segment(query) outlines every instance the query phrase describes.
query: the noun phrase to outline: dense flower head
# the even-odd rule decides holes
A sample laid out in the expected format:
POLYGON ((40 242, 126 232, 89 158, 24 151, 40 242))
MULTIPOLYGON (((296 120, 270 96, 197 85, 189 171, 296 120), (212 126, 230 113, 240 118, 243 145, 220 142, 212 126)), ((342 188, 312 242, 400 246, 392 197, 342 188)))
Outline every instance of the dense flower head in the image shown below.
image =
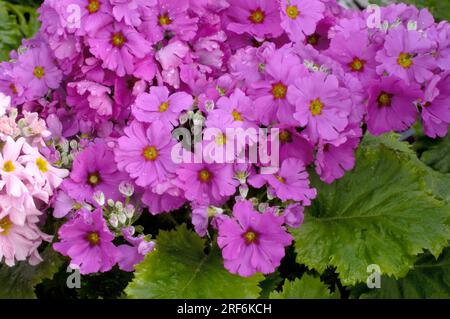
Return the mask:
POLYGON ((404 4, 389 5, 380 9, 380 21, 372 21, 370 10, 357 11, 343 8, 335 0, 148 0, 45 0, 39 10, 41 25, 39 32, 10 54, 10 60, 0 63, 0 260, 10 266, 25 259, 34 265, 41 260, 38 252, 42 241, 51 241, 51 237, 40 231, 48 212, 64 220, 53 248, 71 259, 71 264, 84 274, 107 271, 115 265, 129 272, 157 245, 143 229, 140 217, 187 210, 195 232, 211 241, 217 238, 227 270, 247 277, 257 272, 268 274, 275 270, 292 238, 285 227, 302 227, 305 206, 310 206, 318 193, 310 184, 310 174, 317 174, 324 183, 332 183, 354 168, 356 151, 363 135, 407 131, 419 120, 425 135, 433 138, 446 136, 450 122, 450 24, 444 21, 437 24, 428 10, 404 4), (246 140, 235 141, 235 132, 242 133, 246 140), (231 151, 223 160, 214 154, 231 151))

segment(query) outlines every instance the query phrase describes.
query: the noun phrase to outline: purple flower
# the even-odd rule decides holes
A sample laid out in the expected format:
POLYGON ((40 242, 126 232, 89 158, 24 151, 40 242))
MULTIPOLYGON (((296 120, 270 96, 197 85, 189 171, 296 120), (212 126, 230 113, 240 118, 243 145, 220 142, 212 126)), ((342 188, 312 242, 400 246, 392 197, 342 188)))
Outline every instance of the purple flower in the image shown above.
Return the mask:
POLYGON ((141 24, 140 29, 148 34, 149 42, 156 43, 163 40, 164 36, 170 34, 182 40, 187 41, 191 40, 195 37, 197 30, 197 24, 198 18, 192 18, 187 14, 189 7, 189 0, 158 0, 156 6, 153 6, 148 10, 144 16, 144 22, 141 24))
POLYGON ((255 37, 261 38, 270 37, 278 37, 282 32, 280 24, 279 5, 277 1, 269 0, 256 0, 252 1, 230 0, 230 5, 227 11, 227 15, 231 21, 227 24, 227 29, 236 33, 239 34, 247 33, 255 37))
MULTIPOLYGON (((178 188, 174 186, 170 187, 172 188, 162 191, 158 191, 156 188, 155 191, 148 189, 145 192, 142 197, 142 201, 148 208, 149 212, 153 215, 155 215, 166 212, 170 212, 180 208, 184 204, 186 200, 183 196, 183 192, 178 188)), ((159 184, 158 186, 165 185, 163 184, 159 184)))
POLYGON ((434 138, 438 136, 443 138, 448 132, 448 127, 450 123, 450 75, 446 75, 443 79, 436 75, 430 82, 425 92, 425 100, 422 104, 422 110, 421 115, 423 124, 423 128, 426 135, 434 138))
POLYGON ((307 77, 296 80, 295 85, 290 85, 287 97, 290 102, 296 106, 296 110, 294 117, 302 127, 306 126, 305 131, 308 136, 313 142, 317 142, 319 138, 330 140, 336 139, 342 131, 346 128, 352 104, 348 90, 340 87, 338 78, 333 75, 328 75, 321 72, 317 72, 307 77))
POLYGON ((117 248, 112 242, 115 237, 108 228, 102 214, 102 210, 100 208, 92 212, 85 210, 81 210, 75 218, 65 223, 58 231, 60 242, 54 243, 53 248, 62 254, 71 258, 71 265, 79 268, 81 274, 88 274, 98 272, 105 272, 111 269, 116 262, 117 248))
POLYGON ((304 207, 297 203, 293 203, 295 204, 290 204, 286 207, 282 216, 284 219, 285 224, 289 226, 289 227, 298 228, 303 223, 304 217, 304 207))
POLYGON ((165 123, 169 123, 174 126, 178 126, 178 118, 181 112, 191 108, 194 102, 192 96, 184 92, 179 92, 169 95, 169 91, 165 86, 159 87, 154 86, 150 88, 150 94, 144 93, 138 96, 132 107, 133 114, 139 121, 144 122, 151 123, 157 120, 159 120, 165 123))
POLYGON ((303 40, 305 35, 310 35, 314 33, 318 22, 324 17, 325 6, 321 1, 315 0, 282 0, 281 9, 281 14, 282 18, 281 25, 288 34, 291 40, 295 42, 303 40))
POLYGON ((255 108, 260 122, 264 125, 268 125, 278 120, 278 122, 289 125, 296 125, 297 123, 293 117, 295 110, 295 103, 290 102, 288 98, 290 89, 294 83, 296 79, 306 76, 308 73, 301 63, 299 57, 295 55, 290 46, 286 46, 276 51, 268 58, 268 62, 264 67, 265 79, 255 83, 251 86, 253 90, 251 94, 254 101, 255 108))
POLYGON ((433 75, 432 71, 436 66, 436 62, 431 54, 432 48, 432 42, 424 36, 419 31, 409 30, 401 26, 389 31, 384 45, 384 49, 377 52, 376 59, 380 64, 377 68, 378 75, 386 72, 390 75, 396 76, 406 81, 416 81, 420 83, 430 79, 433 75))
POLYGON ((320 176, 321 180, 327 183, 331 183, 335 180, 343 177, 345 172, 353 169, 355 162, 355 158, 354 151, 357 147, 362 133, 361 129, 358 127, 342 134, 338 139, 331 141, 320 141, 318 147, 315 163, 316 167, 316 171, 320 176))
POLYGON ((331 40, 329 49, 326 53, 340 63, 343 67, 345 71, 350 73, 355 76, 365 84, 375 77, 376 77, 376 60, 375 62, 376 47, 370 43, 369 36, 367 31, 359 31, 357 32, 352 32, 348 35, 345 35, 344 32, 338 34, 331 40))
POLYGON ((249 184, 260 189, 265 183, 269 184, 270 188, 277 197, 284 201, 291 200, 300 201, 305 205, 310 205, 312 199, 316 198, 316 190, 309 187, 309 176, 305 169, 304 163, 300 160, 295 158, 288 158, 282 162, 281 167, 275 174, 262 174, 250 176, 248 180, 249 184))
POLYGON ((79 202, 86 201, 92 202, 92 196, 95 192, 100 191, 104 193, 105 197, 115 200, 119 199, 121 195, 118 189, 118 185, 127 178, 126 174, 119 172, 114 161, 114 154, 104 143, 98 143, 90 146, 76 156, 69 179, 63 181, 63 186, 69 196, 79 202))
POLYGON ((134 179, 137 185, 144 187, 149 186, 153 186, 158 183, 162 183, 175 176, 176 165, 172 159, 171 154, 172 148, 176 143, 172 136, 169 128, 159 121, 154 122, 149 126, 135 121, 123 130, 125 134, 118 139, 118 144, 115 150, 115 158, 119 170, 126 172, 134 179))
POLYGON ((143 261, 145 256, 149 253, 153 251, 155 247, 155 242, 146 240, 144 235, 140 235, 136 237, 133 237, 134 233, 134 227, 127 227, 122 229, 122 233, 125 239, 130 245, 125 244, 117 247, 117 262, 120 269, 124 271, 131 272, 135 270, 134 266, 143 261))
POLYGON ((29 100, 41 97, 46 94, 49 89, 57 89, 62 79, 62 73, 55 64, 52 58, 52 54, 48 48, 42 45, 40 48, 31 48, 23 54, 19 56, 18 62, 16 63, 13 71, 20 83, 25 86, 25 95, 29 100))
POLYGON ((375 135, 379 135, 392 130, 397 131, 402 131, 407 129, 415 122, 417 114, 417 110, 414 102, 422 96, 422 92, 417 84, 407 85, 400 79, 395 77, 383 77, 378 81, 373 82, 369 89, 369 96, 367 114, 366 119, 369 132, 375 135))
POLYGON ((190 164, 183 164, 177 171, 178 177, 181 183, 181 187, 184 191, 187 199, 196 203, 203 204, 221 205, 232 195, 234 194, 238 185, 238 181, 234 179, 233 165, 229 164, 200 164, 192 163, 190 164))
POLYGON ((257 272, 268 274, 273 272, 279 265, 281 260, 285 254, 285 247, 291 244, 292 240, 292 236, 283 228, 284 218, 275 216, 272 212, 266 212, 262 214, 255 211, 250 201, 243 201, 235 204, 233 208, 233 218, 226 218, 219 223, 218 245, 222 249, 222 253, 224 260, 224 265, 230 272, 247 278, 257 272))
POLYGON ((92 54, 103 61, 102 67, 115 71, 118 76, 123 76, 127 74, 132 74, 135 70, 135 64, 152 51, 151 44, 144 39, 144 37, 133 28, 121 23, 112 23, 105 21, 107 24, 103 26, 88 39, 89 46, 92 54))

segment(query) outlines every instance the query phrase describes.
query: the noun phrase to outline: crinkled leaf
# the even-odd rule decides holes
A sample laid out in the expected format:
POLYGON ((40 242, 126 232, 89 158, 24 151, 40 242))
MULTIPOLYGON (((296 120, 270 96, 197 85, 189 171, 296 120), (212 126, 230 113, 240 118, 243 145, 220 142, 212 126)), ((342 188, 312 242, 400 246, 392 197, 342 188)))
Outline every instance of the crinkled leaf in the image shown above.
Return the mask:
POLYGON ((450 134, 446 136, 446 137, 430 147, 428 150, 422 153, 421 160, 436 170, 445 173, 450 173, 450 134))
POLYGON ((352 285, 358 282, 365 282, 368 275, 367 266, 377 263, 381 268, 382 274, 397 277, 405 276, 414 263, 417 255, 427 249, 437 256, 447 244, 450 234, 448 223, 450 212, 448 204, 436 198, 431 192, 424 178, 426 171, 418 159, 413 157, 413 152, 405 144, 398 142, 391 136, 377 138, 368 135, 357 152, 356 168, 331 185, 321 182, 317 177, 313 177, 313 184, 318 190, 318 197, 305 213, 305 223, 298 229, 293 231, 297 256, 297 261, 322 273, 329 266, 335 267, 340 279, 344 285, 352 285))
POLYGON ((281 292, 273 292, 269 295, 271 299, 339 299, 339 292, 331 293, 327 286, 319 279, 321 278, 316 278, 305 273, 300 279, 295 279, 295 281, 286 281, 281 292))
POLYGON ((0 265, 0 299, 32 299, 36 298, 34 291, 35 286, 40 283, 45 279, 51 279, 61 266, 63 262, 60 256, 49 247, 48 246, 41 255, 43 259, 41 263, 35 266, 31 266, 26 262, 19 262, 13 267, 9 267, 4 264, 0 265))
POLYGON ((404 298, 413 299, 419 298, 442 299, 446 299, 450 298, 450 250, 448 247, 437 260, 431 254, 427 253, 421 256, 415 265, 414 270, 410 271, 406 277, 398 280, 388 277, 381 277, 381 287, 378 289, 372 289, 368 292, 362 295, 361 298, 371 298, 394 299, 404 298))
POLYGON ((258 283, 263 279, 263 275, 256 275, 249 278, 243 278, 229 273, 223 266, 223 262, 218 248, 214 246, 209 254, 205 254, 205 240, 182 225, 174 231, 161 231, 157 238, 157 248, 155 252, 148 254, 143 262, 136 267, 135 278, 126 289, 127 295, 132 298, 179 298, 183 299, 198 298, 257 298, 261 290, 258 283))

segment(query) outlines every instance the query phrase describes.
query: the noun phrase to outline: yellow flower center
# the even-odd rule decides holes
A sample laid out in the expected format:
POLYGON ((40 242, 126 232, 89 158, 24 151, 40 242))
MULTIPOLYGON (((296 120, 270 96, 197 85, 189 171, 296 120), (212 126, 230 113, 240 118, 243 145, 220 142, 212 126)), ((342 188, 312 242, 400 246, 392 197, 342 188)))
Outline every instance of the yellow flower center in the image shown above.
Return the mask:
POLYGON ((349 64, 350 69, 355 72, 362 72, 364 69, 365 61, 358 58, 354 58, 352 62, 350 63, 349 64))
POLYGON ((99 184, 101 180, 98 172, 93 172, 95 173, 90 173, 88 176, 88 184, 92 185, 90 186, 95 186, 99 184))
POLYGON ((381 92, 377 99, 377 100, 379 107, 382 107, 391 106, 391 103, 393 95, 389 93, 383 92, 381 92))
POLYGON ((87 9, 90 15, 91 14, 96 13, 100 8, 100 4, 98 0, 89 0, 89 6, 88 4, 87 9))
POLYGON ((33 71, 34 76, 39 79, 42 79, 44 76, 45 75, 45 71, 43 67, 41 66, 36 66, 33 71))
POLYGON ((211 178, 211 174, 207 169, 204 169, 200 170, 198 175, 200 180, 200 181, 205 183, 209 181, 211 178))
POLYGON ((286 96, 287 92, 287 88, 282 82, 278 82, 278 83, 272 85, 272 93, 274 98, 277 99, 284 99, 286 96))
POLYGON ((160 26, 166 26, 171 24, 172 22, 172 21, 169 17, 167 13, 159 15, 158 20, 160 26))
POLYGON ((47 162, 42 158, 41 157, 36 160, 36 164, 40 171, 44 173, 48 172, 47 162))
POLYGON ((242 121, 242 119, 241 115, 238 111, 234 110, 232 111, 232 115, 234 119, 234 121, 242 121))
POLYGON ((312 100, 310 104, 310 110, 312 115, 315 116, 319 115, 322 113, 323 105, 319 98, 312 100))
POLYGON ((285 130, 284 130, 280 132, 279 136, 279 140, 283 143, 289 142, 291 139, 291 133, 289 131, 285 130))
POLYGON ((12 161, 6 161, 3 166, 3 169, 4 171, 10 173, 8 172, 13 172, 15 169, 15 167, 12 161))
POLYGON ((286 7, 286 13, 288 17, 292 19, 296 19, 299 15, 299 12, 297 6, 293 5, 290 5, 286 7))
POLYGON ((252 23, 257 24, 261 24, 263 23, 265 19, 265 15, 264 11, 263 11, 259 8, 253 11, 252 11, 249 17, 249 19, 252 23))
POLYGON ((316 45, 318 42, 320 37, 321 36, 316 33, 313 34, 307 37, 307 43, 311 45, 316 45))
POLYGON ((86 238, 90 244, 92 246, 96 246, 98 245, 100 241, 100 237, 98 233, 96 232, 91 232, 87 234, 86 238))
POLYGON ((226 135, 222 133, 218 134, 215 138, 215 141, 217 145, 221 146, 226 144, 226 135))
POLYGON ((257 234, 255 232, 251 231, 247 231, 244 235, 244 236, 246 243, 246 244, 250 244, 256 241, 257 239, 257 234))
POLYGON ((78 203, 74 203, 73 205, 73 209, 76 211, 80 210, 83 206, 81 205, 83 204, 78 203))
POLYGON ((400 53, 400 54, 397 59, 397 63, 404 68, 407 69, 411 67, 413 63, 412 57, 413 56, 407 53, 400 53))
POLYGON ((163 102, 159 107, 159 112, 162 112, 160 113, 167 111, 167 110, 169 107, 169 103, 167 102, 163 102))
POLYGON ((142 154, 143 154, 144 158, 148 161, 153 161, 158 157, 158 153, 157 149, 153 146, 148 146, 146 147, 145 147, 142 154))
POLYGON ((12 82, 9 87, 11 90, 13 94, 17 94, 17 88, 16 87, 12 82))
POLYGON ((285 178, 282 177, 278 175, 275 176, 276 178, 279 182, 284 184, 286 182, 285 178))
POLYGON ((126 41, 126 40, 122 33, 120 32, 116 32, 118 33, 114 33, 112 37, 112 45, 119 48, 123 46, 126 41))
POLYGON ((12 225, 12 223, 8 217, 3 217, 5 218, 0 219, 0 235, 5 236, 9 233, 8 232, 12 225))

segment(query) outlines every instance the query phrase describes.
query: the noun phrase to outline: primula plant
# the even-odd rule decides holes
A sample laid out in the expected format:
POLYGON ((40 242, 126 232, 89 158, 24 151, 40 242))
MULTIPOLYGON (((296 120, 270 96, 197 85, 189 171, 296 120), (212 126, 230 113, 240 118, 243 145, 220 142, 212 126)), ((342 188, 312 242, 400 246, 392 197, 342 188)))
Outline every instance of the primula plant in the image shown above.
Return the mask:
MULTIPOLYGON (((32 15, 26 15, 29 21, 15 20, 13 8, 24 7, 0 1, 0 12, 9 23, 24 22, 20 36, 26 38, 0 62, 0 297, 7 298, 394 298, 450 298, 450 139, 447 134, 450 122, 450 23, 435 19, 428 9, 401 3, 361 10, 348 8, 332 0, 45 0, 37 10, 41 27, 31 38, 32 15), (72 275, 80 276, 77 288, 69 282, 72 275)), ((10 51, 15 45, 0 32, 2 50, 10 51)))

